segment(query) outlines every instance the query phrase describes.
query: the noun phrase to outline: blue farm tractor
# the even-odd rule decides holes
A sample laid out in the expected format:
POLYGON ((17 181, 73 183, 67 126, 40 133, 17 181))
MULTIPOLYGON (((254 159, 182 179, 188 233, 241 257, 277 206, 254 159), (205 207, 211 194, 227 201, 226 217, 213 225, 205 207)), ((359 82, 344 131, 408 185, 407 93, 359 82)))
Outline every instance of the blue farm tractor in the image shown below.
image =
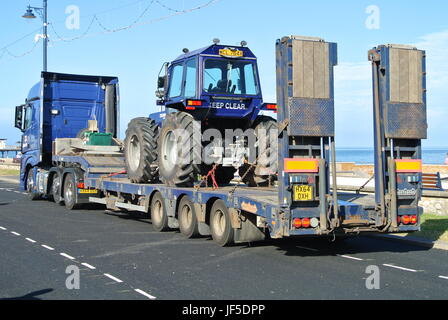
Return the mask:
POLYGON ((238 47, 221 45, 216 38, 211 45, 195 51, 183 50, 183 54, 170 63, 165 63, 158 78, 157 105, 162 107, 162 111, 151 115, 147 118, 136 118, 129 123, 124 144, 127 170, 130 181, 138 183, 150 183, 159 180, 168 186, 190 187, 196 184, 203 176, 212 171, 216 184, 229 184, 238 169, 243 182, 250 186, 269 186, 276 179, 278 164, 277 136, 270 134, 277 131, 277 121, 273 118, 261 114, 261 110, 276 111, 276 104, 263 103, 257 65, 257 59, 244 41, 238 47), (263 148, 257 146, 262 134, 266 137, 263 148), (229 137, 229 129, 232 133, 229 137))

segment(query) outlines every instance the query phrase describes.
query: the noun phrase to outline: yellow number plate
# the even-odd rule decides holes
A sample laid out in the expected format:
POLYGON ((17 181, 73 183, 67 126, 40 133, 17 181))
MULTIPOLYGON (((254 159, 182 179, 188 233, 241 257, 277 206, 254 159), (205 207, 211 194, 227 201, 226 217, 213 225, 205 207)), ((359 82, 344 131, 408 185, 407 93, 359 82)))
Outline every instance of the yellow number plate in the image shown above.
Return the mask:
POLYGON ((295 185, 293 191, 293 200, 296 201, 312 201, 313 199, 313 188, 312 186, 304 185, 295 185))
POLYGON ((239 50, 224 49, 220 49, 219 52, 220 55, 230 57, 243 57, 243 51, 239 50))
POLYGON ((79 194, 97 194, 98 192, 98 190, 94 189, 79 189, 79 194))

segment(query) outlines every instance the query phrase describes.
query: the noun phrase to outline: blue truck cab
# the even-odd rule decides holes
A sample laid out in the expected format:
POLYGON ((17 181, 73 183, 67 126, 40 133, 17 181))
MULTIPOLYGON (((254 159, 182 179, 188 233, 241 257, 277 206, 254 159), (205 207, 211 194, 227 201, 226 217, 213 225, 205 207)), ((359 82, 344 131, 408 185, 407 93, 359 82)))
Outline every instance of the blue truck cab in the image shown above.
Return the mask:
POLYGON ((58 138, 75 138, 88 126, 88 120, 97 120, 99 131, 110 133, 116 138, 118 133, 118 103, 119 99, 118 84, 118 78, 112 77, 92 76, 42 72, 40 80, 30 91, 24 104, 16 107, 15 118, 15 126, 22 131, 22 156, 20 180, 22 189, 27 190, 26 181, 35 181, 37 168, 50 168, 52 164, 52 144, 58 138), (30 172, 33 177, 28 178, 30 172))

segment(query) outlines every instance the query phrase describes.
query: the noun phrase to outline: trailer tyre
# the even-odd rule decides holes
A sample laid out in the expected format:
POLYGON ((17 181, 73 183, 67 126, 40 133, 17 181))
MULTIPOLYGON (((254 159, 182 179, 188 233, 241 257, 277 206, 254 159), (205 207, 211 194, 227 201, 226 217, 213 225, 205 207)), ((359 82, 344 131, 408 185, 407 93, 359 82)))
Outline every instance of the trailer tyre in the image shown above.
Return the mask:
POLYGON ((168 217, 165 206, 163 197, 162 196, 158 191, 153 197, 151 204, 151 220, 153 227, 155 231, 160 232, 166 231, 169 229, 168 224, 168 217))
POLYGON ((129 123, 124 144, 124 150, 127 172, 129 179, 135 183, 144 183, 157 181, 158 176, 158 169, 156 164, 157 158, 157 143, 159 131, 159 128, 153 119, 145 118, 135 118, 129 123))
POLYGON ((248 164, 243 165, 239 170, 239 174, 245 184, 251 187, 262 187, 271 186, 273 182, 277 179, 278 167, 278 125, 276 120, 270 117, 264 116, 259 116, 254 124, 255 133, 257 140, 256 157, 257 159, 256 166, 252 166, 248 164))
POLYGON ((35 191, 35 180, 33 172, 33 168, 30 168, 27 172, 26 185, 26 189, 28 196, 31 201, 34 201, 40 199, 40 195, 39 193, 35 191))
POLYGON ((179 203, 178 212, 179 229, 184 236, 189 239, 199 237, 199 228, 196 214, 195 210, 194 205, 188 197, 184 196, 179 203))
POLYGON ((232 228, 229 211, 224 201, 222 200, 217 200, 213 205, 211 210, 210 217, 210 229, 212 236, 213 240, 219 245, 223 247, 232 245, 234 241, 234 229, 232 228))
POLYGON ((175 112, 167 115, 163 123, 160 133, 158 154, 160 155, 159 162, 160 178, 166 185, 176 187, 192 187, 199 179, 201 172, 201 159, 202 145, 199 125, 190 114, 183 112, 175 112))
POLYGON ((78 203, 77 198, 77 188, 75 178, 73 174, 72 173, 68 173, 65 178, 64 185, 64 199, 65 207, 69 210, 74 210, 79 209, 81 205, 78 203))
POLYGON ((56 204, 62 205, 61 188, 61 177, 59 173, 55 173, 53 176, 51 188, 51 196, 53 200, 56 204))

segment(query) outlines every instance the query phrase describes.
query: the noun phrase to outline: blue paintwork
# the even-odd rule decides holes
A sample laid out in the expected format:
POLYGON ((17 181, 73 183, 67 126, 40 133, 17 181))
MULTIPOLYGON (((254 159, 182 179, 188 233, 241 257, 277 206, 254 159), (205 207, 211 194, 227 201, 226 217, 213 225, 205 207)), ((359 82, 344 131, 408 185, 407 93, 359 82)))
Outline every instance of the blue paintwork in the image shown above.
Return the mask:
POLYGON ((87 120, 97 120, 100 132, 105 132, 105 113, 104 109, 105 91, 102 85, 113 84, 118 86, 118 79, 113 77, 102 77, 62 74, 43 72, 39 83, 32 87, 26 100, 26 105, 30 106, 33 114, 31 126, 24 131, 22 135, 21 186, 23 190, 28 168, 36 166, 46 167, 51 166, 52 142, 58 138, 75 138, 79 131, 88 127, 87 120), (52 115, 51 110, 59 112, 52 115))
MULTIPOLYGON (((186 62, 192 59, 196 60, 197 67, 196 82, 196 93, 194 97, 187 97, 194 99, 202 100, 204 104, 200 107, 196 107, 197 111, 203 110, 207 111, 206 116, 201 115, 197 112, 186 111, 194 114, 199 118, 229 118, 253 120, 259 115, 263 102, 256 57, 249 48, 245 47, 220 45, 212 45, 207 47, 184 54, 175 59, 168 67, 168 78, 171 78, 173 67, 180 64, 185 65, 186 62), (208 93, 204 90, 203 77, 204 64, 207 59, 222 60, 240 60, 252 62, 256 73, 256 80, 258 84, 258 93, 254 95, 232 95, 208 93), (219 50, 231 47, 243 51, 244 58, 226 58, 219 55, 219 50), (212 108, 212 102, 225 104, 232 103, 244 103, 246 107, 242 110, 238 109, 216 108, 212 108), (238 98, 236 101, 231 98, 238 98)), ((168 108, 173 108, 178 110, 185 111, 185 105, 186 99, 183 87, 181 96, 174 98, 168 98, 162 103, 168 108)), ((171 88, 168 87, 167 94, 171 88)), ((184 71, 184 81, 186 76, 184 71)), ((151 119, 154 116, 150 115, 151 119)))

